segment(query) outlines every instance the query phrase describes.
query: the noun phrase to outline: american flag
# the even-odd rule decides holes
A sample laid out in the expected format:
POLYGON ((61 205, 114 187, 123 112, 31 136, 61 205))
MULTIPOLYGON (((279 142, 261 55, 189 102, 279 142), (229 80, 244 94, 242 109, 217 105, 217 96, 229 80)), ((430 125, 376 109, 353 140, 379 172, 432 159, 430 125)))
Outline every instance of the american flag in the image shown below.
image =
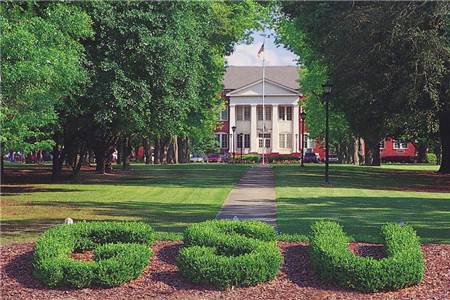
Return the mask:
POLYGON ((258 58, 263 54, 264 50, 264 43, 263 43, 257 54, 258 58))

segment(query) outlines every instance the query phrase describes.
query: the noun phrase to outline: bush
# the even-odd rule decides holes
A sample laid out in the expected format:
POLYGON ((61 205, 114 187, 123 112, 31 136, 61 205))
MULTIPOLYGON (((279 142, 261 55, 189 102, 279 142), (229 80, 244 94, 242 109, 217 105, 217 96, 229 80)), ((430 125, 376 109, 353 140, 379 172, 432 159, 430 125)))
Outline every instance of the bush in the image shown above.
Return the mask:
POLYGON ((387 257, 379 260, 371 257, 361 257, 354 254, 349 250, 348 245, 349 240, 339 224, 331 221, 319 221, 312 225, 310 255, 313 266, 323 280, 334 282, 343 287, 369 292, 384 290, 393 290, 416 284, 422 280, 424 272, 424 261, 418 237, 412 227, 390 223, 382 226, 381 231, 385 246, 387 257))
POLYGON ((177 265, 182 275, 195 283, 210 283, 221 289, 233 286, 248 286, 267 281, 274 278, 278 272, 282 261, 282 256, 276 244, 276 232, 270 225, 256 221, 213 220, 195 224, 186 229, 184 236, 184 245, 177 258, 177 265))
MULTIPOLYGON (((256 154, 246 154, 242 156, 242 162, 247 163, 257 163, 261 162, 261 156, 260 156, 256 154)), ((241 161, 241 158, 240 154, 237 154, 235 158, 236 161, 241 161)))
POLYGON ((139 276, 147 265, 152 253, 149 247, 153 242, 153 230, 148 224, 134 222, 81 222, 76 224, 66 225, 58 225, 46 231, 37 241, 33 260, 34 276, 50 287, 65 286, 80 288, 88 287, 92 284, 99 284, 107 286, 119 285, 139 276), (85 251, 86 250, 95 250, 94 262, 77 261, 70 257, 73 252, 85 251))
POLYGON ((268 156, 268 159, 269 163, 295 163, 299 161, 299 157, 297 156, 292 155, 288 154, 280 154, 278 155, 274 155, 268 156))
POLYGON ((433 164, 437 164, 437 157, 435 153, 427 153, 427 162, 433 164))

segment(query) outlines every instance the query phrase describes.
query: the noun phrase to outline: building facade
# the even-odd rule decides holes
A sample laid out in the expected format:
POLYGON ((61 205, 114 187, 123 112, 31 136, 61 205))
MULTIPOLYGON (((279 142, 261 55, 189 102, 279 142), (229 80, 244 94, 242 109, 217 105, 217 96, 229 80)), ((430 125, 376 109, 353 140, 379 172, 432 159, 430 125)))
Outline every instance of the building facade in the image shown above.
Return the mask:
MULTIPOLYGON (((263 83, 262 74, 262 67, 244 66, 229 66, 225 74, 224 81, 224 90, 222 94, 226 104, 225 109, 220 113, 219 122, 215 131, 216 137, 219 143, 221 153, 265 154, 270 155, 287 154, 299 156, 304 142, 304 151, 317 153, 323 161, 325 154, 324 147, 313 139, 309 138, 307 123, 303 124, 300 116, 303 96, 299 87, 299 68, 294 66, 269 66, 265 68, 265 77, 263 83), (264 108, 263 105, 263 88, 264 90, 264 108), (304 136, 301 130, 304 125, 304 136)), ((380 143, 380 154, 382 159, 395 161, 414 158, 416 154, 416 148, 414 144, 404 142, 388 137, 380 143)))
POLYGON ((220 115, 220 119, 216 131, 216 135, 222 153, 230 153, 279 154, 286 154, 299 155, 301 150, 301 144, 304 140, 306 151, 318 150, 314 141, 308 138, 307 129, 305 125, 305 136, 301 134, 302 121, 300 115, 302 96, 298 83, 298 68, 293 66, 273 67, 266 67, 264 83, 262 77, 262 67, 242 67, 232 66, 227 69, 224 80, 224 88, 223 96, 227 105, 220 115), (264 90, 264 108, 263 105, 263 88, 264 90))

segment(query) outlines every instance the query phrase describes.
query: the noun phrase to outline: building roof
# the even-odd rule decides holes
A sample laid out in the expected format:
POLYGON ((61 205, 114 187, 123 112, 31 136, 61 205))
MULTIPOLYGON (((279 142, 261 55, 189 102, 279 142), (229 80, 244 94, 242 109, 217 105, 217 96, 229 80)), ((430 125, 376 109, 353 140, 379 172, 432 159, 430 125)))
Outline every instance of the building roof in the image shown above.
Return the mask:
MULTIPOLYGON (((224 78, 224 88, 227 90, 233 90, 245 86, 262 78, 262 67, 256 66, 228 66, 224 78)), ((295 66, 265 66, 265 74, 266 78, 292 89, 299 90, 299 67, 295 66)))

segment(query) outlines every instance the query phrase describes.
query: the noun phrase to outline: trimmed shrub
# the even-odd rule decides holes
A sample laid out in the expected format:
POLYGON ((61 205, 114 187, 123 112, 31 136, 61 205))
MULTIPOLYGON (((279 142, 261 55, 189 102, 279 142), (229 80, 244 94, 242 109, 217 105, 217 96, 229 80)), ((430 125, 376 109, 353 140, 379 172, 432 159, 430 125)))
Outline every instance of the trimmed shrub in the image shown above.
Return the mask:
POLYGON ((280 154, 278 155, 272 155, 268 156, 268 159, 269 163, 298 163, 300 157, 288 154, 280 154))
POLYGON ((381 290, 395 290, 419 283, 423 279, 424 269, 424 260, 418 237, 412 227, 390 223, 382 226, 381 232, 384 242, 387 257, 379 260, 371 257, 360 257, 351 252, 348 247, 349 239, 339 224, 331 221, 319 221, 312 225, 312 232, 310 240, 310 255, 313 267, 323 280, 333 282, 343 287, 368 292, 373 292, 381 290))
POLYGON ((184 245, 177 258, 177 265, 182 275, 195 283, 210 283, 221 289, 233 286, 248 286, 267 281, 274 278, 279 271, 282 260, 281 254, 276 244, 276 232, 270 225, 257 221, 212 220, 192 225, 184 232, 184 245))
MULTIPOLYGON (((256 154, 246 154, 242 156, 242 162, 247 163, 259 163, 261 160, 261 156, 260 156, 256 154)), ((241 157, 238 153, 235 160, 237 161, 241 161, 241 157)))
POLYGON ((147 265, 152 254, 149 248, 153 242, 153 230, 149 225, 137 222, 81 222, 74 224, 58 225, 44 232, 36 243, 33 261, 33 275, 49 287, 66 286, 77 288, 84 288, 96 283, 106 286, 114 286, 122 284, 139 276, 147 265), (94 261, 88 262, 75 260, 70 257, 73 252, 85 251, 86 250, 94 250, 94 261))

